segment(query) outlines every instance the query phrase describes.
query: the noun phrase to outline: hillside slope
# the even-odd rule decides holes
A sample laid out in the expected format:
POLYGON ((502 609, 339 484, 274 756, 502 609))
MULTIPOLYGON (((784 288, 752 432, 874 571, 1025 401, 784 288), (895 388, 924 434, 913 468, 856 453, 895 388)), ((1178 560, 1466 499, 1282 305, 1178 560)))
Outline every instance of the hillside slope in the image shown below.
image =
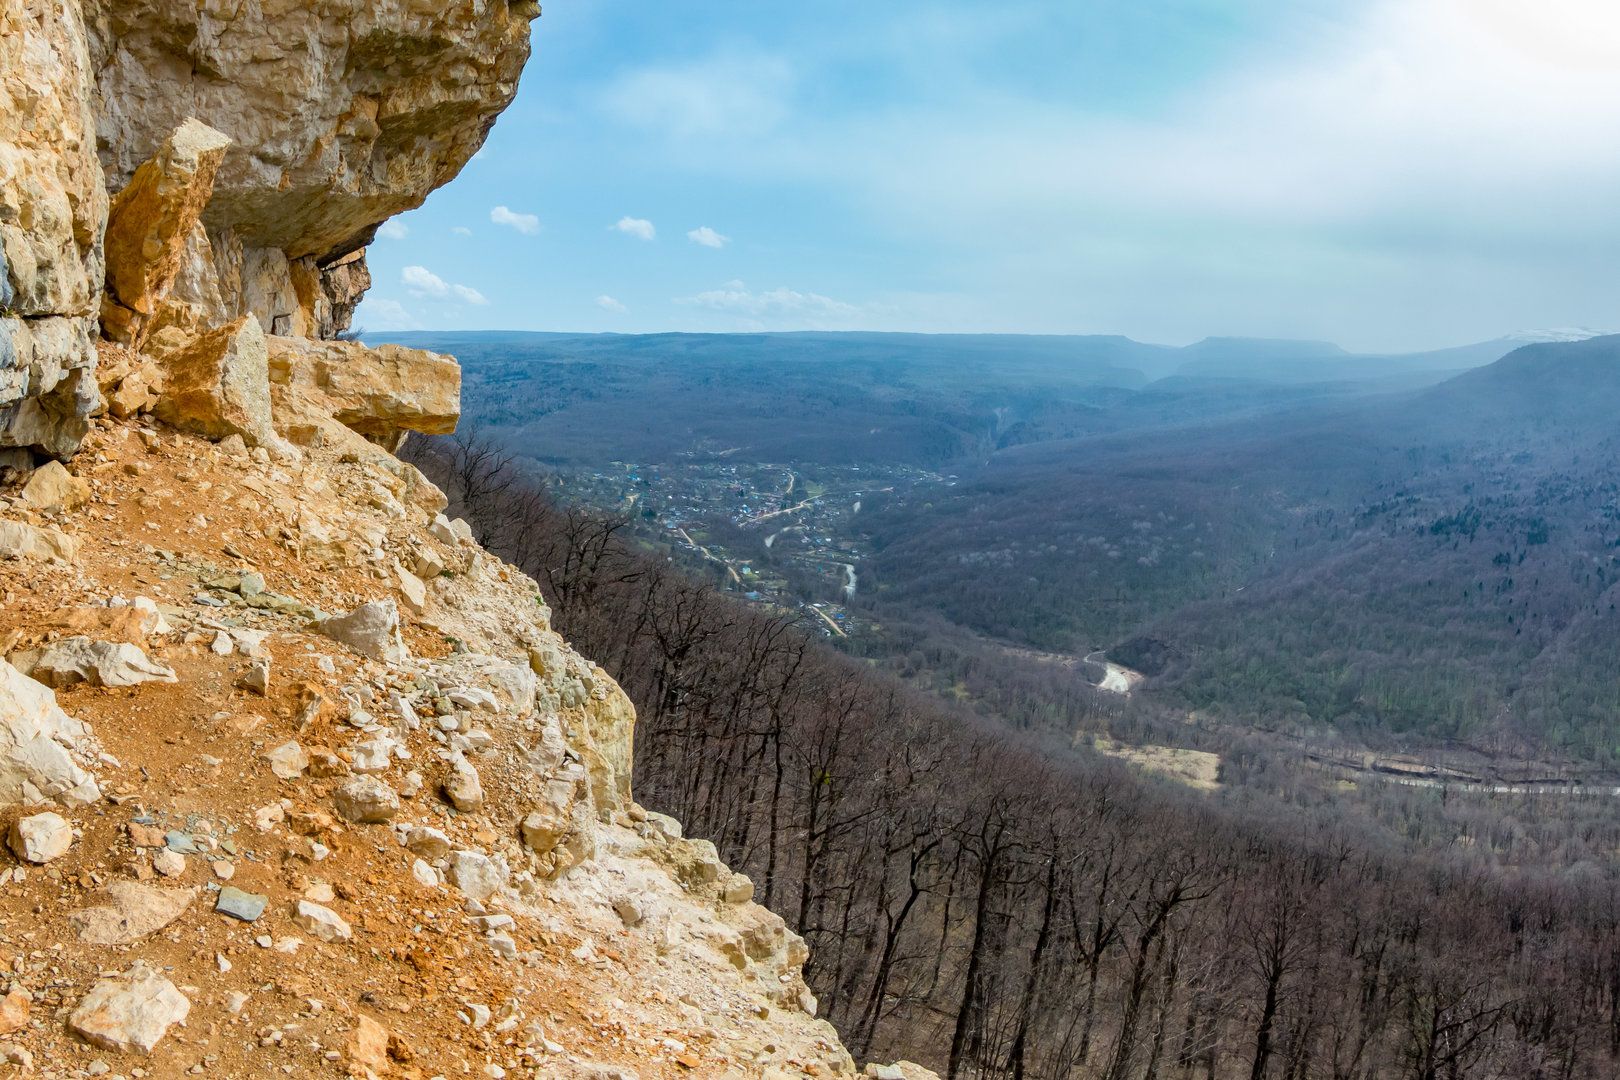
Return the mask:
POLYGON ((456 175, 515 92, 537 4, 247 6, 230 14, 166 0, 24 1, 0 7, 0 489, 0 1014, 0 1070, 12 1075, 278 1076, 817 1077, 851 1075, 855 1067, 802 981, 805 946, 704 843, 631 798, 634 710, 615 684, 553 633, 536 583, 478 548, 431 482, 393 456, 408 432, 450 432, 459 420, 460 371, 448 356, 336 340, 368 282, 363 250, 378 224, 456 175))

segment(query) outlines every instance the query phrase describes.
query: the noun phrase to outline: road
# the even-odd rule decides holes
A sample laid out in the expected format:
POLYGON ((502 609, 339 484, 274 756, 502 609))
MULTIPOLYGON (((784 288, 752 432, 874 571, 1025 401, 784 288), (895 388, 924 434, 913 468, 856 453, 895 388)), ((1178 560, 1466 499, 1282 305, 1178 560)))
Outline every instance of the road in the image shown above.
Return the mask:
POLYGON ((686 543, 705 557, 724 566, 727 572, 735 583, 741 586, 743 583, 736 571, 727 560, 715 555, 705 546, 697 543, 684 528, 677 526, 675 531, 686 543))
POLYGON ((847 637, 846 633, 840 626, 821 609, 811 606, 810 609, 817 614, 836 635, 842 637, 847 637))

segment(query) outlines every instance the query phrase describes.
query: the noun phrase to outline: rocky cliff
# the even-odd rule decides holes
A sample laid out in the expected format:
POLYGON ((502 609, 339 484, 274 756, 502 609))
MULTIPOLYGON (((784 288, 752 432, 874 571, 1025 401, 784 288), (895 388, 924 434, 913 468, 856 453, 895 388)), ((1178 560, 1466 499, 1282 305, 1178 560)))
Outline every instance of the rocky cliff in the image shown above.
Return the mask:
MULTIPOLYGON (((0 1069, 44 1075, 782 1077, 850 1075, 854 1067, 803 982, 804 945, 703 842, 635 802, 629 786, 634 710, 613 681, 557 637, 536 584, 480 549, 429 481, 392 455, 407 433, 454 430, 460 371, 443 355, 335 340, 367 283, 363 249, 378 225, 456 175, 515 92, 537 6, 500 0, 218 4, 210 0, 0 0, 0 473, 0 653, 0 1069)), ((875 1075, 923 1075, 902 1063, 875 1075)))

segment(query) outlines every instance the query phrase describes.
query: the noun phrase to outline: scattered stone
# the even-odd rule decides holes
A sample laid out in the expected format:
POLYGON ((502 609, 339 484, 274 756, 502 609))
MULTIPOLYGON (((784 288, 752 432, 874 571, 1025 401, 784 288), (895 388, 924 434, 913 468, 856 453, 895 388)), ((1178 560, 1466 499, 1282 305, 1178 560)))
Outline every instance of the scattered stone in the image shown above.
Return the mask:
POLYGON ((449 854, 452 846, 447 835, 439 830, 431 827, 413 826, 407 832, 405 838, 406 847, 412 852, 430 860, 442 858, 449 854))
POLYGON ((90 497, 90 486, 83 480, 74 476, 59 462, 53 460, 35 470, 21 491, 21 499, 26 504, 40 510, 71 511, 83 505, 90 497))
POLYGON ((0 999, 0 1035, 8 1035, 21 1030, 27 1025, 29 1019, 31 1003, 30 995, 20 987, 16 987, 0 999))
POLYGON ((447 545, 454 546, 458 545, 458 539, 451 526, 449 519, 441 513, 436 515, 429 527, 430 534, 437 540, 447 545))
POLYGON ((119 1052, 149 1053, 170 1027, 185 1020, 192 1004, 172 983, 141 961, 137 961, 127 972, 101 979, 81 1001, 69 1018, 69 1027, 95 1046, 119 1052))
POLYGON ((177 877, 185 873, 186 867, 185 856, 165 848, 153 857, 153 868, 160 874, 167 877, 177 877))
POLYGON ((307 900, 300 900, 295 903, 293 921, 321 941, 332 943, 350 940, 353 936, 351 927, 343 918, 329 908, 307 900))
POLYGON ((374 776, 362 775, 351 777, 340 784, 334 793, 334 804, 339 814, 349 821, 370 824, 385 824, 394 818, 400 809, 400 800, 393 790, 374 776))
POLYGON ((348 646, 363 655, 378 660, 397 662, 405 660, 406 651, 399 633, 399 620, 397 607, 391 599, 364 604, 345 615, 328 617, 315 623, 316 630, 348 646))
POLYGON ((350 1063, 358 1075, 370 1074, 381 1075, 389 1071, 390 1066, 388 1058, 390 1035, 387 1028, 375 1020, 363 1014, 357 1014, 355 1027, 350 1034, 347 1050, 350 1063))
POLYGON ((271 661, 266 658, 252 660, 247 669, 238 682, 239 687, 264 697, 268 693, 271 669, 271 661))
POLYGON ((272 773, 282 779, 296 779, 309 767, 310 761, 309 756, 297 741, 293 740, 283 744, 265 753, 265 758, 270 764, 272 773))
POLYGON ((260 808, 254 812, 254 826, 261 831, 268 831, 286 820, 286 809, 279 803, 273 803, 260 808))
POLYGON ((424 581, 433 579, 444 573, 446 566, 444 560, 431 548, 423 547, 416 554, 414 568, 415 575, 424 581))
POLYGON ((463 687, 448 690, 446 696, 452 704, 460 708, 472 710, 499 711, 499 704, 494 694, 482 689, 463 687))
POLYGON ((197 895, 195 889, 165 889, 120 879, 106 886, 109 903, 71 913, 68 917, 80 940, 97 945, 128 945, 147 937, 177 920, 189 907, 197 895))
POLYGON ((750 902, 753 898, 755 893, 755 887, 751 879, 742 873, 733 873, 722 888, 722 899, 729 904, 742 904, 750 902))
POLYGON ((421 858, 417 858, 412 862, 411 871, 414 878, 425 887, 436 888, 441 884, 438 872, 435 868, 421 858))
POLYGON ((149 659, 139 647, 127 643, 98 641, 85 637, 70 637, 53 643, 42 650, 30 673, 33 678, 47 686, 61 688, 83 682, 99 687, 124 687, 155 681, 172 683, 179 681, 173 670, 149 659))
POLYGON ((479 775, 475 767, 461 754, 457 754, 451 762, 451 771, 443 786, 445 796, 456 809, 464 813, 476 812, 484 806, 485 798, 479 775))
POLYGON ((450 883, 473 900, 483 901, 494 895, 506 885, 509 873, 504 860, 468 850, 460 850, 449 855, 446 875, 450 883))
POLYGON ((257 921, 263 915, 268 903, 268 897, 262 894, 251 893, 233 886, 225 886, 219 891, 214 911, 250 923, 257 921))
POLYGON ((641 904, 637 898, 629 896, 623 896, 614 900, 612 906, 626 927, 634 927, 640 924, 644 918, 644 912, 641 904))
POLYGON ((73 838, 71 826, 64 818, 52 811, 17 819, 8 832, 8 844, 15 855, 26 862, 44 864, 64 855, 71 846, 73 838))
POLYGON ((210 651, 217 655, 231 655, 235 650, 235 644, 230 634, 225 631, 217 631, 210 643, 210 651))
POLYGON ((273 443, 265 336, 256 316, 248 315, 208 332, 162 358, 164 387, 152 411, 157 417, 172 426, 217 440, 237 433, 253 444, 273 443))
POLYGON ((132 845, 138 848, 164 847, 166 843, 166 834, 162 829, 154 825, 138 822, 131 822, 126 826, 132 845))
POLYGON ((421 614, 426 610, 427 596, 425 584, 421 579, 401 565, 396 565, 395 570, 400 594, 407 609, 416 614, 421 614))

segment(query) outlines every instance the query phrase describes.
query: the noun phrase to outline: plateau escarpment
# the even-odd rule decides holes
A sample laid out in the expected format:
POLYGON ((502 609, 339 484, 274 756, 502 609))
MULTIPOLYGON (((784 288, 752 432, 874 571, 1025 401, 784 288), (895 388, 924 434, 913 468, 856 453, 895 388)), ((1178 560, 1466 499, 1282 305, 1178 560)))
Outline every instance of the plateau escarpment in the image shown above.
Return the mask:
POLYGON ((392 455, 408 432, 452 431, 459 413, 459 369, 448 356, 336 340, 368 282, 363 249, 378 225, 456 175, 512 96, 527 53, 534 3, 193 5, 164 0, 10 0, 0 8, 0 469, 11 483, 0 495, 0 833, 0 1061, 47 1076, 102 1075, 109 1055, 146 1055, 146 1075, 802 1076, 850 1075, 854 1066, 802 980, 805 946, 702 841, 635 803, 629 785, 634 712, 617 685, 552 631, 536 584, 480 549, 431 482, 392 455))

